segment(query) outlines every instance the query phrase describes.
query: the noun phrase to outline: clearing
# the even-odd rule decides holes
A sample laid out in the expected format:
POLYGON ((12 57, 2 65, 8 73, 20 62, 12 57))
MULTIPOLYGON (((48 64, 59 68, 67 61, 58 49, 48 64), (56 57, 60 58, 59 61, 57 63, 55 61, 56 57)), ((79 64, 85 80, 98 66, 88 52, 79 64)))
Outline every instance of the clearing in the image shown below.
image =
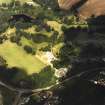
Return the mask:
POLYGON ((9 41, 5 41, 4 43, 0 45, 0 56, 2 56, 7 62, 9 68, 13 67, 17 67, 20 68, 26 72, 27 74, 38 73, 45 67, 47 66, 37 58, 36 59, 35 55, 31 55, 26 53, 21 47, 14 43, 12 43, 9 41))

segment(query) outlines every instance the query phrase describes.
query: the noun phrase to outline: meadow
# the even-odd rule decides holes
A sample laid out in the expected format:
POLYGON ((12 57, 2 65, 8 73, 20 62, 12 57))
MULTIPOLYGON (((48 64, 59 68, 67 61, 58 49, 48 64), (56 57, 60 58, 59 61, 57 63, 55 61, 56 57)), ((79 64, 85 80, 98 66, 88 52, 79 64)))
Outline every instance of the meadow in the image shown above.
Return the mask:
POLYGON ((35 57, 35 55, 30 55, 25 52, 22 48, 18 46, 14 43, 11 43, 10 41, 6 41, 1 45, 0 46, 0 56, 2 56, 7 62, 9 68, 13 67, 17 67, 21 69, 22 70, 26 70, 24 71, 28 74, 36 73, 39 73, 41 70, 42 69, 46 66, 45 64, 35 57))

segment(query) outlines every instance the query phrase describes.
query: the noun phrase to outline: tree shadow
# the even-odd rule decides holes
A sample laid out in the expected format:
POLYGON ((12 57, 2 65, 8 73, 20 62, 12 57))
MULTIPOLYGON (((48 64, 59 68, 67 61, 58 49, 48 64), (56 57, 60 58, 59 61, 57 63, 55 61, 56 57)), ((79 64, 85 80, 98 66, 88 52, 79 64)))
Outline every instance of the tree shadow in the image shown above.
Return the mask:
MULTIPOLYGON (((62 93, 59 95, 61 98, 61 100, 60 105, 67 105, 68 103, 72 105, 104 105, 105 89, 105 87, 100 84, 101 85, 97 85, 89 81, 92 81, 90 80, 96 81, 100 81, 102 78, 105 82, 105 74, 104 76, 105 70, 105 60, 104 62, 105 54, 105 35, 104 37, 105 31, 105 16, 100 16, 96 18, 92 18, 91 20, 88 20, 88 30, 87 28, 83 29, 79 27, 77 28, 71 28, 64 30, 65 37, 64 39, 66 46, 69 42, 70 43, 76 47, 74 48, 78 48, 79 46, 80 51, 78 51, 78 54, 71 60, 72 59, 68 60, 68 61, 72 67, 69 71, 66 78, 71 77, 82 72, 87 72, 79 78, 74 79, 69 81, 67 87, 64 83, 64 90, 60 91, 62 93), (101 73, 102 71, 103 73, 103 74, 101 73)), ((66 48, 65 53, 71 52, 67 49, 66 48)), ((68 57, 64 59, 66 59, 70 58, 73 54, 72 54, 68 57)))
POLYGON ((64 84, 64 88, 63 88, 60 90, 55 91, 55 94, 58 94, 60 99, 60 101, 59 105, 68 105, 66 104, 75 105, 91 105, 89 104, 94 105, 104 105, 105 89, 105 88, 104 88, 101 86, 94 85, 94 84, 88 81, 84 80, 80 78, 75 78, 77 79, 70 80, 68 83, 64 84))

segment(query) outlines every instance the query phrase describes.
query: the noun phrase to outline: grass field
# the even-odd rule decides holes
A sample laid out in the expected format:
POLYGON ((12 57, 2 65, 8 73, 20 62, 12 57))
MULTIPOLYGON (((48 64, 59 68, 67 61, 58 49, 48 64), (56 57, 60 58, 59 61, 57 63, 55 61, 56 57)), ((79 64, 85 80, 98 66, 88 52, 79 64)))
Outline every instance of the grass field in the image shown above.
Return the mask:
POLYGON ((10 42, 11 41, 5 41, 4 43, 0 45, 0 56, 2 56, 7 62, 9 68, 13 67, 17 67, 22 69, 23 71, 24 69, 27 74, 37 73, 41 71, 46 65, 37 58, 35 56, 28 54, 20 47, 15 44, 10 42))

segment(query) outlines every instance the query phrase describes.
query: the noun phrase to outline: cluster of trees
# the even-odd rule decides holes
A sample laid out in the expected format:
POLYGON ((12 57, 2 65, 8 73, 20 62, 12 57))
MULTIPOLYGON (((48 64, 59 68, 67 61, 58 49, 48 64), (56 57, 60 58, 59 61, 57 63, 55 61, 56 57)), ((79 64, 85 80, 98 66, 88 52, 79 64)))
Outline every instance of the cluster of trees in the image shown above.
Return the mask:
MULTIPOLYGON (((27 78, 31 80, 32 80, 33 84, 32 84, 34 89, 35 86, 35 88, 46 87, 52 85, 56 82, 56 77, 54 77, 54 70, 49 66, 46 67, 42 69, 44 70, 40 70, 42 71, 38 74, 33 74, 27 78), (39 83, 39 81, 40 81, 40 82, 39 83)), ((25 79, 27 79, 26 77, 25 79)))
POLYGON ((42 6, 49 8, 49 7, 51 8, 55 8, 59 5, 57 5, 57 0, 51 0, 53 1, 47 0, 42 0, 44 1, 38 0, 32 0, 35 2, 41 5, 42 6))
MULTIPOLYGON (((20 42, 21 40, 21 36, 22 38, 21 34, 20 32, 20 34, 16 34, 16 35, 10 37, 10 41, 17 44, 17 45, 22 46, 22 43, 20 42)), ((35 52, 35 48, 34 50, 31 46, 28 45, 26 45, 23 47, 25 51, 29 54, 33 54, 34 56, 35 52)), ((29 36, 29 35, 28 34, 28 36, 29 36)))
POLYGON ((6 66, 7 64, 6 65, 6 61, 1 55, 0 58, 0 66, 6 66))
POLYGON ((25 44, 24 49, 27 53, 35 55, 35 49, 34 49, 30 46, 26 45, 25 44))

